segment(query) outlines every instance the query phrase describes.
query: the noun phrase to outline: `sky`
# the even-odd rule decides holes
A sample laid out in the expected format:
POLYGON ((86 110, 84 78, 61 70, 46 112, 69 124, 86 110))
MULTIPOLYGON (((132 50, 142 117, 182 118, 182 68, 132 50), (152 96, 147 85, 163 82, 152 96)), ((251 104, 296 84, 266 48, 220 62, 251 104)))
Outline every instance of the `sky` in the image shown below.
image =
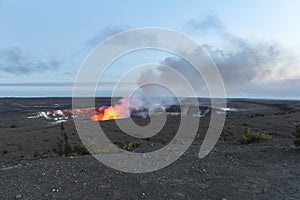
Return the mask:
MULTIPOLYGON (((25 1, 9 0, 0 0, 0 97, 65 96, 71 96, 73 84, 80 66, 97 44, 116 33, 136 28, 155 27, 171 29, 185 34, 201 45, 208 53, 219 69, 223 77, 228 97, 296 99, 300 99, 300 28, 299 24, 300 18, 300 2, 295 0, 278 1, 272 0, 261 1, 257 0, 239 1, 235 0, 221 1, 214 0, 210 1, 193 0, 139 1, 135 0, 119 1, 108 0, 96 1, 60 1, 56 0, 48 1, 29 0, 25 1)), ((109 85, 116 81, 125 72, 137 65, 150 62, 156 62, 162 64, 167 64, 176 69, 184 71, 189 68, 185 62, 168 53, 147 50, 142 52, 136 52, 123 57, 114 62, 112 66, 103 79, 109 85)), ((97 96, 109 96, 110 85, 104 89, 99 89, 97 96)), ((143 78, 144 72, 130 77, 133 84, 138 82, 143 78)), ((148 69, 159 73, 159 79, 167 76, 166 72, 158 69, 148 69)), ((208 94, 203 90, 199 89, 199 96, 205 96, 208 94)), ((187 73, 187 78, 193 80, 192 73, 187 73)))

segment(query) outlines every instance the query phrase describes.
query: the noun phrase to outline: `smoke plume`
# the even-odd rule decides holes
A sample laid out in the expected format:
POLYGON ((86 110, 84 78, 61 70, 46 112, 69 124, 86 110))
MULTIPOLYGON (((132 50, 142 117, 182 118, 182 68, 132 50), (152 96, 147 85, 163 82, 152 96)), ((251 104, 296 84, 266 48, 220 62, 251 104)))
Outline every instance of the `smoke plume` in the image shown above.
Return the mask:
MULTIPOLYGON (((266 85, 270 84, 279 85, 285 85, 289 87, 291 82, 295 83, 299 83, 300 77, 300 69, 298 56, 286 47, 278 42, 267 41, 259 39, 247 39, 231 33, 227 31, 220 19, 213 15, 211 15, 201 20, 192 20, 185 25, 192 33, 195 37, 206 38, 201 41, 202 47, 206 50, 221 72, 228 96, 258 96, 262 95, 268 97, 274 96, 273 92, 267 89, 266 85), (255 88, 263 86, 265 91, 258 90, 255 93, 255 88)), ((165 58, 161 62, 162 65, 167 65, 187 78, 192 85, 199 96, 207 96, 208 92, 203 79, 188 62, 181 58, 174 56, 165 58)), ((159 66, 155 69, 149 69, 141 74, 138 80, 138 84, 141 84, 149 79, 159 80, 163 82, 168 82, 176 85, 184 96, 184 89, 181 82, 177 81, 177 77, 173 75, 172 71, 159 66)), ((291 96, 288 93, 281 95, 291 96)))

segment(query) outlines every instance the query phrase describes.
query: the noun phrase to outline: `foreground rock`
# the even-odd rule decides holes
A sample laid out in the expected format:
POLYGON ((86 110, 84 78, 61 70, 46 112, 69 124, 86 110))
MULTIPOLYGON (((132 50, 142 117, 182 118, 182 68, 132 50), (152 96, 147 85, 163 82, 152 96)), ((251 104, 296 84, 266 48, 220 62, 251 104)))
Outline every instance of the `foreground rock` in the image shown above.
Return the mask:
POLYGON ((194 145, 186 154, 170 166, 155 172, 144 174, 129 174, 113 170, 100 163, 91 156, 80 156, 72 158, 64 157, 58 157, 27 161, 2 166, 0 170, 0 196, 4 199, 13 199, 15 194, 22 193, 23 199, 300 199, 300 154, 297 150, 283 146, 269 145, 262 143, 243 145, 230 144, 221 142, 210 155, 203 159, 197 157, 198 146, 194 145))
MULTIPOLYGON (((90 155, 86 156, 58 157, 51 152, 60 134, 60 124, 52 124, 40 119, 27 119, 31 114, 41 110, 62 109, 70 107, 70 101, 65 99, 0 99, 0 199, 115 199, 247 199, 300 199, 300 151, 294 148, 292 134, 295 130, 295 126, 300 123, 300 102, 294 101, 238 100, 229 101, 229 107, 237 108, 241 112, 228 112, 226 122, 222 136, 212 152, 203 159, 198 159, 198 152, 209 122, 209 116, 201 118, 201 122, 195 142, 184 155, 174 163, 167 167, 155 172, 143 174, 132 174, 116 171, 100 163, 90 155), (238 142, 247 129, 260 132, 266 131, 272 135, 272 139, 242 144, 238 142)), ((180 116, 172 116, 160 133, 150 139, 146 139, 136 147, 130 137, 126 137, 115 125, 114 121, 108 121, 101 124, 109 137, 115 144, 126 147, 129 151, 146 152, 158 149, 165 145, 174 137, 180 120, 180 116)), ((79 145, 80 141, 73 122, 69 121, 65 125, 71 145, 79 145)), ((135 119, 138 124, 148 124, 146 119, 135 119)))

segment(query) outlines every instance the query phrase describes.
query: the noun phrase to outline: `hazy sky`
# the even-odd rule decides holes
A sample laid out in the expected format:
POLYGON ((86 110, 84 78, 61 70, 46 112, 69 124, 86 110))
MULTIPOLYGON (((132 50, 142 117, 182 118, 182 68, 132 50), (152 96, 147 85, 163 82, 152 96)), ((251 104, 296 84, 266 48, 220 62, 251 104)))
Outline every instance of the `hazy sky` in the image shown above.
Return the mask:
MULTIPOLYGON (((61 1, 56 0, 48 1, 28 0, 24 1, 10 0, 0 0, 0 96, 72 96, 72 85, 78 69, 90 51, 100 42, 110 35, 133 28, 150 27, 157 27, 173 29, 184 33, 194 39, 206 49, 219 68, 223 76, 228 96, 235 97, 284 98, 300 98, 300 36, 300 13, 300 2, 295 0, 278 1, 274 0, 222 1, 213 0, 209 1, 193 0, 187 1, 163 1, 159 0, 147 1, 115 1, 111 0, 91 1, 73 1, 69 0, 61 1)), ((177 67, 181 62, 164 54, 147 52, 140 55, 132 55, 115 63, 107 81, 111 81, 126 69, 130 69, 134 65, 150 60, 166 64, 172 64, 177 67)), ((110 94, 104 91, 100 95, 110 94)))

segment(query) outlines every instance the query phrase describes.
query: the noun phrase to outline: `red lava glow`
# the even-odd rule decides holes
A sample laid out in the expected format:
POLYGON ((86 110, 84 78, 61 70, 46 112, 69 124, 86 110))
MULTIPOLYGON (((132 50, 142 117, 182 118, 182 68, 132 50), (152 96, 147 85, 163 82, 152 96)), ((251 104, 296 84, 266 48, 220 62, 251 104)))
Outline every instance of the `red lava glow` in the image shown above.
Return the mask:
POLYGON ((97 121, 109 120, 122 118, 121 112, 114 108, 115 107, 109 106, 111 107, 105 108, 101 107, 97 109, 96 110, 96 114, 90 117, 92 120, 97 121))
POLYGON ((61 115, 65 118, 71 116, 80 117, 78 118, 85 119, 90 119, 96 121, 112 120, 115 119, 128 118, 130 115, 131 105, 130 107, 128 99, 124 98, 122 98, 117 104, 110 106, 103 106, 96 108, 81 108, 69 110, 61 110, 57 111, 51 114, 56 117, 61 115))
POLYGON ((101 121, 108 120, 125 118, 129 116, 130 115, 128 101, 125 99, 120 100, 120 102, 121 103, 113 106, 105 107, 101 107, 94 109, 96 110, 96 114, 93 115, 89 118, 95 121, 101 121))

